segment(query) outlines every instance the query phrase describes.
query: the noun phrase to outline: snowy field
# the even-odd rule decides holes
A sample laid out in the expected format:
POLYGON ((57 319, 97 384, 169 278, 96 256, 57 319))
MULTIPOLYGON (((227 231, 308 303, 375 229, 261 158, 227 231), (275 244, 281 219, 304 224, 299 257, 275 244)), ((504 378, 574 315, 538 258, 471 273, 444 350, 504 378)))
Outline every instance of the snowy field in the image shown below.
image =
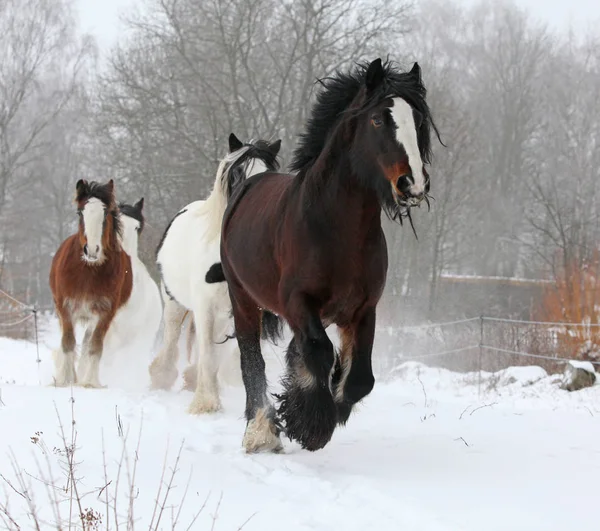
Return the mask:
MULTIPOLYGON (((171 392, 148 392, 150 352, 124 359, 107 358, 100 377, 108 389, 57 389, 50 386, 52 372, 51 349, 58 345, 57 323, 51 323, 41 340, 39 370, 34 344, 0 338, 0 502, 8 502, 11 515, 23 529, 35 528, 27 514, 27 493, 34 501, 44 529, 54 529, 56 504, 65 520, 69 513, 69 495, 65 493, 65 456, 57 410, 70 446, 73 414, 76 433, 74 476, 84 512, 91 509, 101 514, 102 522, 96 529, 116 529, 115 519, 122 529, 171 529, 176 518, 176 529, 257 530, 545 531, 549 530, 600 530, 600 520, 595 511, 600 473, 600 385, 572 394, 559 390, 555 380, 535 367, 511 369, 500 375, 483 375, 482 395, 478 395, 477 375, 460 375, 411 362, 405 364, 383 383, 379 382, 345 428, 337 430, 327 448, 312 454, 285 439, 284 455, 245 455, 242 450, 244 393, 237 374, 231 374, 223 388, 224 413, 196 418, 185 413, 192 395, 178 384, 171 392), (166 503, 164 497, 180 446, 180 458, 166 503), (168 463, 159 495, 164 458, 168 463), (20 481, 29 489, 24 498, 20 481)), ((276 384, 282 354, 268 346, 270 380, 276 384)))

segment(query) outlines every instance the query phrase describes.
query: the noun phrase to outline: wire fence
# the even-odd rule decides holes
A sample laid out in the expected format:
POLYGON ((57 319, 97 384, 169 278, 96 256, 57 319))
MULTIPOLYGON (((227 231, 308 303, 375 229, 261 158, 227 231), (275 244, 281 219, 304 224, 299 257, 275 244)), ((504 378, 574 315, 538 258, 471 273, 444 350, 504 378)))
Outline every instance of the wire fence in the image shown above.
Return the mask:
MULTIPOLYGON (((600 368, 600 323, 578 323, 533 321, 505 318, 481 316, 456 320, 397 327, 379 327, 376 334, 373 360, 374 370, 381 376, 393 374, 398 367, 407 361, 416 361, 461 372, 495 372, 511 366, 538 364, 551 373, 561 372, 569 361, 587 361, 600 368)), ((36 361, 39 367, 40 359, 39 342, 40 338, 39 321, 40 308, 26 304, 0 288, 0 336, 31 340, 36 346, 36 361)))
POLYGON ((39 339, 39 308, 26 304, 0 288, 0 336, 9 337, 15 339, 24 339, 33 341, 36 346, 36 361, 38 368, 38 377, 39 375, 39 366, 41 362, 40 356, 39 339))
POLYGON ((495 372, 511 366, 534 365, 542 366, 549 374, 564 371, 564 365, 572 361, 587 361, 600 368, 600 323, 586 323, 546 322, 481 316, 457 320, 408 326, 379 328, 376 337, 374 364, 379 375, 392 375, 400 365, 409 361, 416 361, 460 372, 495 372))

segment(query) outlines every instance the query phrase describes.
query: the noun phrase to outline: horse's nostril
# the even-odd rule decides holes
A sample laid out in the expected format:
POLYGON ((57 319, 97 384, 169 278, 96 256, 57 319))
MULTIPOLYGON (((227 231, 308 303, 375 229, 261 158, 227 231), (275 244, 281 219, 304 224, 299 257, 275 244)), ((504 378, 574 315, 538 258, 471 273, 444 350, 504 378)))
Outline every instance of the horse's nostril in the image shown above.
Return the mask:
POLYGON ((99 253, 100 249, 100 247, 98 244, 96 247, 96 253, 99 253))
POLYGON ((85 255, 88 255, 88 246, 86 243, 83 248, 83 251, 85 255))
POLYGON ((412 177, 408 174, 406 175, 399 176, 396 182, 396 187, 400 192, 407 195, 412 184, 412 177))

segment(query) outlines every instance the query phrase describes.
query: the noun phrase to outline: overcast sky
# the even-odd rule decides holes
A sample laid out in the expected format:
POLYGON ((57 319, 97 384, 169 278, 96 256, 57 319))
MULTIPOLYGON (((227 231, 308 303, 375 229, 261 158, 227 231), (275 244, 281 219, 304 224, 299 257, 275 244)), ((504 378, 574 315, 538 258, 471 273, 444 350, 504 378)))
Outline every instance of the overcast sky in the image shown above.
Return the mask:
MULTIPOLYGON (((517 4, 527 8, 535 17, 557 28, 564 29, 571 23, 578 29, 583 30, 589 25, 600 22, 600 0, 516 0, 517 4)), ((119 13, 143 2, 143 0, 75 0, 79 10, 83 31, 91 33, 97 38, 100 48, 104 51, 116 41, 120 32, 119 19, 119 13)), ((467 4, 477 0, 461 0, 467 4)))

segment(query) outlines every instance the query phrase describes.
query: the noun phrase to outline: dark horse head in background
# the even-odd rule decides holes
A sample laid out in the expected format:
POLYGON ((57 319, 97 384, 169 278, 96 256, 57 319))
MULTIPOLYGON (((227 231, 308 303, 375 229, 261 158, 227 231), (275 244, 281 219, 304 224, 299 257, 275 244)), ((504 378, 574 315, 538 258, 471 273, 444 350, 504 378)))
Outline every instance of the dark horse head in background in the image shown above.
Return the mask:
POLYGON ((435 128, 426 100, 426 93, 418 64, 405 73, 378 59, 369 64, 359 65, 350 73, 340 73, 321 81, 322 88, 312 109, 306 130, 302 135, 291 166, 298 174, 262 173, 247 180, 234 192, 223 219, 221 247, 222 269, 229 285, 247 400, 246 407, 247 426, 243 444, 248 452, 281 450, 280 429, 311 451, 327 445, 337 424, 345 424, 354 405, 372 390, 374 383, 371 360, 377 305, 384 290, 388 264, 386 241, 381 226, 381 209, 394 219, 426 198, 431 183, 426 167, 430 160, 430 131, 435 128), (286 354, 287 368, 277 410, 270 404, 260 343, 261 311, 276 314, 288 323, 294 335, 286 354), (336 323, 341 337, 341 350, 337 357, 324 328, 336 323))

